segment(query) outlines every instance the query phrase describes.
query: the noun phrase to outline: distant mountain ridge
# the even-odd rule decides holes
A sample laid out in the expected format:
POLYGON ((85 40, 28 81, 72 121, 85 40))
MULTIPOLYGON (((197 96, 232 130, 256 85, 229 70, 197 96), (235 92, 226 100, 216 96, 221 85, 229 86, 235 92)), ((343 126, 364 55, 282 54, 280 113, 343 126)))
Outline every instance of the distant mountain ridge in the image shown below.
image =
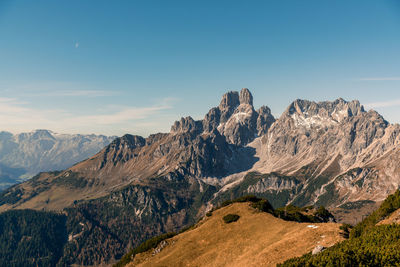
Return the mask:
POLYGON ((78 162, 83 160, 97 152, 117 137, 109 137, 101 135, 62 134, 58 134, 48 130, 36 130, 28 133, 13 134, 5 131, 0 132, 0 190, 15 183, 28 179, 40 172, 45 171, 61 170, 69 167, 78 162))
POLYGON ((250 194, 267 198, 275 208, 291 203, 298 206, 321 205, 333 208, 367 205, 381 201, 400 186, 400 125, 389 123, 374 110, 366 111, 358 101, 346 101, 340 98, 333 101, 316 102, 298 99, 291 103, 279 118, 274 118, 269 108, 264 106, 256 110, 253 105, 253 98, 249 90, 245 88, 239 92, 229 92, 224 94, 219 105, 211 109, 201 121, 190 117, 182 118, 173 124, 170 132, 153 134, 146 138, 128 135, 116 139, 93 156, 63 171, 43 173, 24 183, 12 187, 0 194, 0 211, 12 209, 28 209, 60 211, 66 211, 73 239, 66 245, 63 260, 71 264, 94 264, 109 262, 125 253, 126 249, 156 234, 178 230, 184 226, 194 222, 209 209, 225 200, 250 194), (109 242, 101 242, 98 236, 104 238, 109 242))

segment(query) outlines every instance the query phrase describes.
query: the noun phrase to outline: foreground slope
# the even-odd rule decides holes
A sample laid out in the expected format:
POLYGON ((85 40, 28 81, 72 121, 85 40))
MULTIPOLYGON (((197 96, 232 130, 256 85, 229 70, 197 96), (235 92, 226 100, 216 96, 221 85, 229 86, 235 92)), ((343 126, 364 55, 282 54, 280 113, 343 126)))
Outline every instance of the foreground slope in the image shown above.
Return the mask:
POLYGON ((398 223, 398 217, 400 206, 400 189, 393 194, 388 196, 380 207, 353 228, 350 232, 350 238, 331 247, 316 255, 306 254, 301 257, 291 259, 284 262, 281 266, 399 266, 400 260, 400 226, 398 223))
POLYGON ((156 255, 151 251, 136 255, 135 259, 129 266, 255 266, 272 266, 289 258, 309 252, 318 245, 329 247, 343 239, 339 233, 339 224, 333 223, 301 223, 286 221, 275 217, 269 213, 261 212, 249 206, 249 203, 235 203, 214 211, 210 217, 206 217, 193 229, 185 232, 167 240, 168 244, 156 255), (227 224, 221 219, 228 214, 236 214, 240 216, 238 221, 227 224))

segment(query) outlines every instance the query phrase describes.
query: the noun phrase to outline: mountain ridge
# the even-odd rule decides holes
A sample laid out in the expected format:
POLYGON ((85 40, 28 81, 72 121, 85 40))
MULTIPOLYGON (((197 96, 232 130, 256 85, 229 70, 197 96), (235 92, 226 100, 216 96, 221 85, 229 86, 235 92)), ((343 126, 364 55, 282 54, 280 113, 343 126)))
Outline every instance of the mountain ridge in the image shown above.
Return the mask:
POLYGON ((109 137, 103 135, 59 134, 49 130, 39 129, 30 132, 15 134, 4 131, 0 132, 0 189, 25 180, 43 171, 52 171, 65 169, 89 157, 97 152, 117 137, 113 136, 109 137))
MULTIPOLYGON (((188 174, 204 182, 211 181, 223 187, 227 177, 243 172, 242 178, 249 172, 269 173, 273 172, 296 177, 303 176, 299 172, 307 170, 307 175, 319 179, 320 175, 338 176, 358 167, 366 169, 352 180, 360 179, 364 176, 377 171, 374 165, 382 165, 381 161, 388 160, 396 155, 395 145, 399 143, 400 126, 387 123, 375 110, 365 111, 362 105, 356 100, 348 102, 340 98, 333 101, 314 102, 300 99, 293 101, 278 119, 273 118, 268 107, 263 106, 259 109, 266 112, 257 112, 252 105, 253 98, 249 90, 245 88, 240 93, 232 91, 224 94, 218 107, 210 109, 203 119, 196 121, 189 116, 173 123, 169 134, 155 134, 145 138, 138 136, 127 135, 116 140, 92 158, 72 167, 71 171, 81 173, 83 177, 106 176, 112 174, 111 180, 120 182, 120 186, 154 176, 169 175, 173 173, 188 174), (393 155, 384 157, 385 152, 393 155), (257 135, 264 130, 265 134, 257 135), (110 159, 112 164, 106 165, 110 159), (248 112, 242 112, 244 107, 248 112), (239 118, 243 113, 247 114, 239 118)), ((374 200, 380 201, 386 196, 386 192, 374 200)), ((314 197, 324 194, 323 190, 314 197)), ((329 181, 324 181, 327 187, 329 181)), ((114 188, 118 187, 115 183, 114 188)))
MULTIPOLYGON (((314 102, 305 100, 294 100, 278 119, 274 118, 266 105, 254 110, 253 98, 249 90, 245 88, 240 92, 229 92, 224 94, 219 105, 209 110, 202 120, 195 120, 189 116, 174 122, 169 133, 153 134, 146 138, 130 135, 118 138, 95 155, 61 172, 43 173, 24 183, 12 187, 0 195, 0 211, 12 209, 41 209, 57 211, 67 210, 72 224, 79 228, 79 221, 87 225, 86 238, 71 232, 79 246, 68 250, 70 263, 85 263, 96 264, 108 261, 149 236, 180 228, 194 222, 212 208, 225 200, 251 194, 266 198, 276 207, 292 204, 300 206, 315 205, 338 209, 345 204, 360 203, 367 205, 380 201, 399 187, 400 129, 399 124, 390 124, 374 110, 366 111, 358 101, 346 101, 340 98, 333 101, 314 102), (86 250, 91 248, 93 239, 100 233, 105 236, 111 236, 113 254, 106 257, 94 252, 87 254, 86 250)), ((107 251, 106 244, 98 244, 99 251, 107 251)))

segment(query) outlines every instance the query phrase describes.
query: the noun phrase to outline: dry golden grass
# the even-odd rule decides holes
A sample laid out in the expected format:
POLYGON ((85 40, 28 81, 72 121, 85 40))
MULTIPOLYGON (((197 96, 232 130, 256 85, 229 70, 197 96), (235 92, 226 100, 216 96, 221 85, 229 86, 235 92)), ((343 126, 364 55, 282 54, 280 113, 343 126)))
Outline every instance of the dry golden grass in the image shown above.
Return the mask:
POLYGON ((311 223, 300 223, 284 221, 264 212, 260 212, 250 207, 248 203, 236 203, 213 212, 212 217, 206 217, 195 229, 185 232, 167 240, 168 244, 160 253, 152 256, 153 250, 135 256, 134 262, 127 266, 273 266, 287 259, 310 252, 315 246, 320 245, 328 247, 343 239, 340 235, 339 224, 331 223, 325 223, 313 224, 319 228, 314 229, 307 226, 311 223), (226 224, 222 221, 222 217, 230 213, 237 214, 241 216, 237 222, 226 224))
POLYGON ((392 214, 386 218, 378 223, 377 225, 388 224, 394 224, 392 223, 400 224, 400 209, 399 209, 395 211, 392 214))

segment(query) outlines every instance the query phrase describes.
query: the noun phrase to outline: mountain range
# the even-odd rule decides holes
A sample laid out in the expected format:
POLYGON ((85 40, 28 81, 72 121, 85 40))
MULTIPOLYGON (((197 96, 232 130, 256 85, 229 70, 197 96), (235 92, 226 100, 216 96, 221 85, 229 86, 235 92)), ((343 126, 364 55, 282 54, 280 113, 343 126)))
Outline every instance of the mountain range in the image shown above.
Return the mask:
POLYGON ((28 179, 40 172, 47 171, 62 170, 67 168, 78 162, 83 160, 95 154, 117 137, 109 137, 101 135, 84 135, 78 134, 74 135, 64 134, 58 134, 48 130, 36 130, 28 133, 13 134, 5 131, 0 132, 0 191, 11 185, 28 179))
POLYGON ((229 92, 224 95, 219 105, 208 112, 202 120, 195 120, 190 117, 182 118, 173 124, 169 133, 153 134, 146 138, 130 135, 117 138, 95 155, 63 171, 42 173, 27 181, 7 189, 0 195, 0 210, 30 209, 60 212, 66 215, 66 232, 68 236, 59 263, 89 265, 112 262, 120 257, 129 249, 149 237, 165 232, 178 230, 192 223, 223 201, 250 194, 266 198, 275 208, 291 204, 302 206, 313 205, 348 211, 379 203, 400 187, 399 158, 400 125, 388 123, 380 114, 372 110, 366 111, 358 101, 346 101, 340 98, 333 101, 315 102, 299 99, 290 104, 279 118, 274 118, 269 108, 264 106, 256 110, 253 105, 253 98, 249 90, 245 88, 239 92, 229 92))

